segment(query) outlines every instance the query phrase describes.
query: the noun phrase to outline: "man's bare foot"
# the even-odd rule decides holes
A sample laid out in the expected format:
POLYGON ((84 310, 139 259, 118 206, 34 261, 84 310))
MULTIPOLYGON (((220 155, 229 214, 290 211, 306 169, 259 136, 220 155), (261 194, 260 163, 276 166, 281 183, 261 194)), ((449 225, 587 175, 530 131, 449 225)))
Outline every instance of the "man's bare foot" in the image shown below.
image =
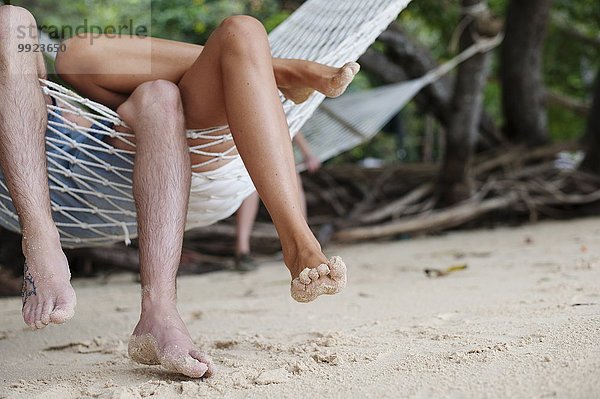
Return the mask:
POLYGON ((24 281, 22 291, 22 297, 23 305, 22 312, 25 323, 35 329, 40 329, 51 323, 61 324, 73 317, 76 304, 76 295, 70 283, 70 273, 67 259, 62 251, 58 237, 50 239, 38 239, 23 237, 23 250, 26 260, 24 271, 24 281))
POLYGON ((129 342, 128 351, 131 358, 138 363, 149 365, 161 365, 169 371, 182 374, 193 378, 210 377, 215 371, 211 359, 197 349, 192 340, 187 329, 174 305, 170 306, 152 308, 143 310, 139 321, 129 342))
POLYGON ((320 92, 326 96, 332 98, 337 97, 344 93, 348 86, 360 69, 359 63, 353 62, 349 62, 340 68, 335 68, 315 63, 310 64, 310 73, 306 73, 302 79, 293 79, 297 82, 290 82, 288 86, 283 86, 279 87, 284 96, 297 104, 304 102, 313 94, 315 90, 320 92))
POLYGON ((302 256, 288 257, 286 264, 292 274, 291 291, 292 298, 299 302, 308 302, 312 301, 321 295, 332 295, 338 293, 346 286, 347 278, 346 266, 340 257, 334 256, 328 261, 319 249, 318 251, 308 252, 306 250, 302 256))

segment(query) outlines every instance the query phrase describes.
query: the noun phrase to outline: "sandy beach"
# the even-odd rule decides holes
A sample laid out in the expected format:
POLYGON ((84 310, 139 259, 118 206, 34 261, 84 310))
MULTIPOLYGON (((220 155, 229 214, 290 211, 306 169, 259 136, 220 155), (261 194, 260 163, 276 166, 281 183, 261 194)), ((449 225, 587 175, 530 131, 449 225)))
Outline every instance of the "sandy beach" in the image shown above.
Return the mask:
POLYGON ((327 248, 327 255, 340 254, 349 266, 349 285, 341 295, 321 298, 310 304, 297 304, 289 297, 289 275, 281 262, 266 263, 258 272, 244 275, 226 272, 179 278, 179 308, 196 343, 216 361, 219 374, 206 380, 190 380, 130 361, 127 355, 127 341, 139 314, 139 288, 132 275, 118 275, 90 280, 74 280, 78 301, 76 317, 66 324, 36 332, 28 329, 20 316, 20 298, 0 299, 0 397, 5 398, 313 398, 600 398, 600 217, 563 222, 546 222, 522 227, 452 233, 409 240, 327 248), (439 278, 427 278, 424 268, 442 269, 466 263, 468 268, 439 278))

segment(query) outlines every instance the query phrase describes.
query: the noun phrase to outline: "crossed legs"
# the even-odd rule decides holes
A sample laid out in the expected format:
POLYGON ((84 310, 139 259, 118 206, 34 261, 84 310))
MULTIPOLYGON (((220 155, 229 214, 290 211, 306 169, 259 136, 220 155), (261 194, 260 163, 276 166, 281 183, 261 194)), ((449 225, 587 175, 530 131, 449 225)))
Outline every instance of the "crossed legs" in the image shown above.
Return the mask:
MULTIPOLYGON (((115 109, 127 99, 128 95, 144 81, 165 80, 178 84, 184 75, 193 65, 204 50, 204 46, 155 38, 120 37, 113 38, 102 36, 91 39, 83 35, 74 37, 64 42, 67 51, 59 53, 56 62, 56 68, 62 78, 84 95, 115 109), (151 64, 151 73, 145 73, 140 70, 140 66, 147 68, 151 64)), ((358 63, 349 63, 340 69, 305 60, 273 58, 271 62, 277 85, 286 97, 297 103, 303 102, 316 90, 331 98, 343 93, 358 69, 358 63)), ((247 43, 246 38, 237 38, 247 43)))
POLYGON ((266 32, 259 22, 249 17, 237 16, 226 19, 213 34, 204 47, 155 39, 123 38, 117 39, 99 38, 91 47, 85 38, 78 37, 67 41, 67 51, 61 54, 57 62, 57 69, 63 78, 80 91, 96 100, 117 107, 125 95, 147 79, 166 79, 179 85, 188 128, 199 129, 228 124, 239 152, 272 217, 282 242, 284 258, 294 281, 292 292, 295 299, 302 301, 312 300, 321 293, 335 293, 346 274, 335 270, 344 268, 333 261, 333 281, 327 267, 315 268, 326 261, 318 243, 305 222, 299 197, 287 124, 278 96, 278 87, 288 91, 319 90, 331 95, 340 95, 357 71, 358 65, 352 62, 339 69, 301 60, 272 59, 266 32), (152 75, 136 74, 136 64, 152 62, 152 75), (120 54, 118 72, 114 67, 114 53, 120 54), (139 50, 144 46, 150 46, 143 51, 139 50))
POLYGON ((45 76, 44 62, 40 53, 18 52, 17 44, 37 44, 37 37, 17 38, 16 30, 18 26, 35 26, 35 21, 30 13, 19 7, 1 6, 0 11, 0 165, 19 218, 23 236, 22 247, 26 259, 23 290, 23 315, 25 322, 33 328, 41 328, 50 323, 62 323, 73 316, 76 302, 75 294, 70 284, 70 274, 68 265, 60 244, 58 231, 53 223, 46 170, 45 137, 47 116, 46 111, 46 100, 40 89, 38 78, 45 76))

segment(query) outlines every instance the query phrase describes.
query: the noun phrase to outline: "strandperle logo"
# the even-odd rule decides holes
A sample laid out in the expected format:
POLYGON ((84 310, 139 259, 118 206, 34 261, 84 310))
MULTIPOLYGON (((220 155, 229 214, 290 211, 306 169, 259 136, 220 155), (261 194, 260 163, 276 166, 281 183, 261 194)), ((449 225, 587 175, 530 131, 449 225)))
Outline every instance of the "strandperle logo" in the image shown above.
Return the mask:
POLYGON ((56 25, 43 25, 17 26, 17 38, 22 39, 29 37, 36 37, 38 30, 45 32, 52 40, 59 40, 88 33, 89 42, 93 44, 94 39, 101 37, 108 38, 117 38, 125 36, 134 36, 140 38, 145 38, 149 36, 149 30, 147 26, 143 25, 136 25, 132 18, 126 23, 118 25, 108 25, 102 26, 89 23, 88 19, 84 19, 83 23, 75 26, 69 25, 58 26, 56 25))

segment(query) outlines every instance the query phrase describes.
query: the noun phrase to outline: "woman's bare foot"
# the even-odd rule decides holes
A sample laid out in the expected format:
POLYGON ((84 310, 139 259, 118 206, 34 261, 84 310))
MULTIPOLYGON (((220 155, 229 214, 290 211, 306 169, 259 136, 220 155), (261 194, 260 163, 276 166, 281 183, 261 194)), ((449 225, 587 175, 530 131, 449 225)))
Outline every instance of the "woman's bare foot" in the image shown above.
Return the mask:
POLYGON ((328 262, 319 264, 317 267, 311 268, 307 267, 300 273, 298 277, 292 280, 291 291, 292 298, 299 302, 309 302, 321 295, 332 295, 341 291, 346 285, 347 280, 345 264, 339 256, 334 256, 328 262))
POLYGON ((25 323, 35 329, 40 329, 51 323, 61 324, 73 317, 76 304, 76 295, 70 283, 70 273, 67 260, 61 248, 58 236, 43 239, 25 236, 22 245, 26 261, 24 271, 24 281, 22 291, 23 308, 22 312, 25 323))
POLYGON ((317 245, 313 251, 307 250, 307 246, 303 246, 304 251, 295 251, 284 258, 292 276, 291 288, 290 289, 292 298, 299 302, 308 302, 312 301, 321 295, 332 295, 338 293, 346 286, 347 278, 346 266, 340 257, 334 256, 328 261, 317 245))
POLYGON ((353 62, 349 62, 340 68, 335 68, 312 62, 295 60, 289 60, 289 65, 286 65, 288 72, 285 78, 278 80, 278 85, 280 90, 286 98, 291 100, 297 104, 304 102, 313 94, 315 90, 320 92, 326 96, 332 98, 337 97, 344 93, 346 89, 360 69, 359 63, 353 62))
POLYGON ((131 358, 138 363, 149 365, 161 365, 169 371, 182 374, 193 378, 210 377, 214 372, 214 367, 210 358, 200 352, 194 344, 185 325, 176 309, 175 305, 170 306, 160 306, 144 309, 128 345, 128 351, 131 358))

